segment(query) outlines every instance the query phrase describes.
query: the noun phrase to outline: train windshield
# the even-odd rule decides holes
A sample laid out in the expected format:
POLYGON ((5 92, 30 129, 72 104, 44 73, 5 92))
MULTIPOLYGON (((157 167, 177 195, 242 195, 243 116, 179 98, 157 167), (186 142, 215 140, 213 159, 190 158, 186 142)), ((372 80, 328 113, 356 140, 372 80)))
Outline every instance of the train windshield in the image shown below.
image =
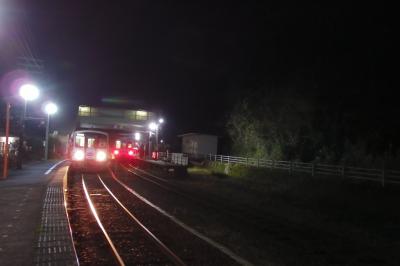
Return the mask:
POLYGON ((102 134, 88 133, 84 134, 80 133, 77 133, 75 137, 75 147, 88 148, 98 148, 103 149, 107 148, 107 136, 106 136, 102 134))

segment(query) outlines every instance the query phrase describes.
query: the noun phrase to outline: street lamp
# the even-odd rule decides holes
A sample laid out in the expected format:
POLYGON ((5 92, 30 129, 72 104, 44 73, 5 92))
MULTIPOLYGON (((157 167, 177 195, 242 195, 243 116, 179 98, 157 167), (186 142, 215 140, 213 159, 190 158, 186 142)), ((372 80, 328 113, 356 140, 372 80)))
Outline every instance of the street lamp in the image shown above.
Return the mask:
POLYGON ((136 141, 140 141, 141 138, 141 134, 138 132, 137 131, 134 135, 134 137, 136 141))
POLYGON ((25 132, 25 122, 26 118, 27 102, 36 100, 39 96, 39 90, 35 85, 28 83, 27 84, 23 84, 19 89, 19 94, 24 100, 24 107, 22 116, 20 118, 20 130, 18 150, 17 163, 17 168, 20 169, 22 168, 22 159, 24 151, 23 145, 25 132))
POLYGON ((156 148, 157 154, 159 150, 158 149, 158 133, 160 126, 160 124, 164 123, 164 119, 162 118, 161 118, 158 120, 159 124, 155 123, 156 122, 151 122, 149 125, 149 129, 151 130, 149 134, 149 152, 150 150, 150 141, 151 131, 155 131, 156 141, 156 148))
POLYGON ((156 131, 156 137, 157 135, 158 124, 154 122, 152 122, 148 125, 149 131, 149 155, 151 158, 151 140, 150 142, 152 131, 156 131))
POLYGON ((25 100, 24 107, 23 119, 25 119, 27 104, 28 101, 32 101, 37 99, 39 96, 39 90, 35 85, 31 84, 25 84, 21 86, 19 90, 19 95, 25 100))
POLYGON ((153 131, 157 130, 158 126, 158 124, 154 122, 151 122, 149 125, 149 129, 153 131))
MULTIPOLYGON (((19 145, 18 149, 19 149, 17 160, 17 167, 21 169, 22 161, 21 155, 22 150, 23 134, 26 111, 27 102, 35 100, 39 97, 39 89, 35 85, 31 84, 23 84, 19 89, 19 94, 24 100, 24 112, 21 118, 21 127, 19 141, 19 145)), ((10 100, 6 100, 6 114, 5 139, 5 143, 3 157, 3 178, 5 179, 8 174, 8 165, 9 141, 10 119, 10 111, 11 105, 9 101, 10 100)))
POLYGON ((49 128, 50 116, 54 114, 58 111, 58 109, 57 105, 51 102, 50 102, 45 105, 44 110, 47 115, 46 135, 45 148, 45 159, 47 162, 48 158, 48 148, 49 132, 49 128))

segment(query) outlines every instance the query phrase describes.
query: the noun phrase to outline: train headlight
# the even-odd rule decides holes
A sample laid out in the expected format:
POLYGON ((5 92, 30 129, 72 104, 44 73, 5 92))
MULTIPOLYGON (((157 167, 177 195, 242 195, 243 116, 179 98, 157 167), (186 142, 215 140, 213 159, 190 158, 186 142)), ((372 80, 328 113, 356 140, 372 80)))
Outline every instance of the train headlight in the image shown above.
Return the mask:
POLYGON ((80 161, 84 160, 84 152, 81 150, 77 150, 73 153, 73 157, 72 159, 76 161, 80 161))
POLYGON ((106 152, 102 151, 98 151, 96 154, 96 161, 102 162, 106 160, 107 159, 107 155, 106 152))

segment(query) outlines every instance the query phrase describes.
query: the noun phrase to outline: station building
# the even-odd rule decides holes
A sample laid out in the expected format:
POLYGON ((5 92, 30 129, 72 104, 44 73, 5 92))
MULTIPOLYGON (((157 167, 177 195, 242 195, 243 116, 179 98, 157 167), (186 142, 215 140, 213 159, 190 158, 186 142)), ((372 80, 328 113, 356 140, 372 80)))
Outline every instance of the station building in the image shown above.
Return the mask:
POLYGON ((218 136, 214 135, 205 134, 197 133, 187 133, 185 134, 178 135, 178 137, 182 138, 182 153, 188 154, 189 156, 194 158, 197 157, 202 157, 209 154, 217 154, 218 146, 218 136))

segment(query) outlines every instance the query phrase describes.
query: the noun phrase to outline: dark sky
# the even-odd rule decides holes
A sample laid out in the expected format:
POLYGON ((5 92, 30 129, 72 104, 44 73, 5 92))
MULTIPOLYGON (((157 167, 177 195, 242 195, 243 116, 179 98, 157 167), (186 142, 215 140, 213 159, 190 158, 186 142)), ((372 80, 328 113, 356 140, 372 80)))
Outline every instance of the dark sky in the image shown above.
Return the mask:
POLYGON ((387 96, 393 88, 394 64, 394 31, 391 7, 375 3, 369 6, 353 4, 347 0, 346 4, 314 5, 291 1, 270 1, 266 3, 243 1, 239 4, 228 1, 114 1, 56 1, 23 1, 13 4, 13 21, 29 29, 30 45, 36 56, 45 61, 49 92, 63 102, 63 114, 58 122, 64 124, 65 117, 73 117, 76 104, 99 104, 102 98, 119 97, 132 100, 136 105, 162 111, 167 119, 170 132, 179 133, 190 131, 218 132, 229 110, 237 99, 245 95, 250 88, 259 87, 291 88, 334 100, 348 94, 349 103, 368 105, 376 101, 391 102, 387 96))

